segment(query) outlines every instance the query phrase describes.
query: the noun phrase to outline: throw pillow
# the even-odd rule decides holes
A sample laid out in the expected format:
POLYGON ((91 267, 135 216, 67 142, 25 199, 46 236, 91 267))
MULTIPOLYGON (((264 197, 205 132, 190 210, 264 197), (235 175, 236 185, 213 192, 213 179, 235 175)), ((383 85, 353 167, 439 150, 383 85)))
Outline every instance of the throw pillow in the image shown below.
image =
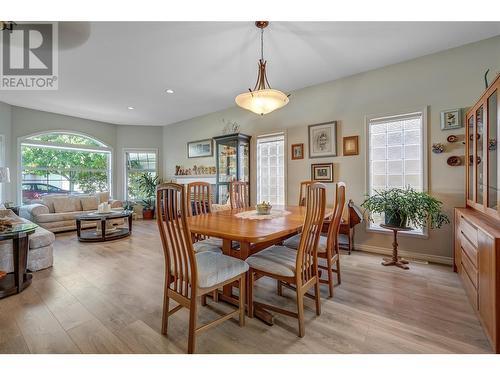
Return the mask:
POLYGON ((75 210, 75 203, 73 198, 66 197, 62 198, 53 198, 54 212, 57 213, 70 212, 74 212, 75 210))

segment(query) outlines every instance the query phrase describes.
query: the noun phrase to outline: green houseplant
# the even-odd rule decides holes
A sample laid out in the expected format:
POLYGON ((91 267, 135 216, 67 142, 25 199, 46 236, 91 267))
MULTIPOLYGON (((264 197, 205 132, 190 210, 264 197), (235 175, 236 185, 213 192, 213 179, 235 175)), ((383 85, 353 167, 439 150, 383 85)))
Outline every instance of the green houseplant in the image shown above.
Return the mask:
POLYGON ((425 192, 418 192, 409 186, 405 189, 397 188, 393 188, 379 191, 375 191, 375 194, 366 198, 362 205, 363 208, 373 214, 377 213, 385 215, 385 224, 400 227, 405 227, 409 225, 417 227, 423 227, 429 224, 431 228, 440 228, 442 225, 450 222, 448 216, 442 212, 442 202, 431 196, 425 192))
POLYGON ((156 190, 157 185, 161 183, 161 179, 157 176, 153 176, 150 172, 146 172, 139 177, 139 188, 141 192, 144 197, 142 200, 143 210, 143 219, 148 219, 150 220, 154 218, 156 190))

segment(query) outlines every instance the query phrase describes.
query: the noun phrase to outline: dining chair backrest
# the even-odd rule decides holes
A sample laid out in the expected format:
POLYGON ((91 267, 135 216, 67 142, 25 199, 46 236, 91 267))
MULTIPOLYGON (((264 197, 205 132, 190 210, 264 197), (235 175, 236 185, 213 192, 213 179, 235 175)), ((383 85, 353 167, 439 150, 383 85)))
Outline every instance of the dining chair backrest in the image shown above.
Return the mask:
POLYGON ((306 201, 307 187, 310 186, 313 182, 314 181, 306 180, 308 181, 304 181, 300 182, 299 201, 299 206, 306 206, 306 201))
POLYGON ((184 185, 172 183, 162 183, 157 188, 157 197, 156 201, 157 221, 165 257, 166 286, 174 292, 186 298, 190 299, 196 289, 197 275, 196 261, 191 240, 191 236, 186 218, 187 218, 187 209, 184 185))
POLYGON ((230 194, 230 201, 232 209, 237 208, 245 208, 249 207, 249 183, 244 181, 232 181, 229 186, 230 194))
POLYGON ((302 233, 297 253, 296 263, 297 277, 297 285, 302 285, 308 282, 312 277, 316 276, 317 268, 317 247, 325 215, 326 197, 326 185, 319 183, 314 183, 307 187, 306 212, 302 233))
POLYGON ((328 229, 327 240, 327 249, 332 249, 333 252, 336 252, 338 245, 338 237, 339 231, 344 209, 345 203, 345 198, 346 184, 343 182, 337 182, 335 189, 335 203, 333 215, 328 229))
POLYGON ((187 192, 186 196, 187 200, 188 216, 193 216, 210 213, 212 210, 212 196, 211 185, 206 182, 192 182, 187 184, 186 188, 187 192))

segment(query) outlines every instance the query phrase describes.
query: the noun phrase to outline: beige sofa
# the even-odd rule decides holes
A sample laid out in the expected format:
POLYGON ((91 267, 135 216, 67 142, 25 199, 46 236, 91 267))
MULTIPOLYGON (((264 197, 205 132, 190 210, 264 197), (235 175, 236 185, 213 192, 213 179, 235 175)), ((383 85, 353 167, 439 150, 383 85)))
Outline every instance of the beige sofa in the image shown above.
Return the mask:
MULTIPOLYGON (((29 247, 27 267, 30 271, 38 271, 53 266, 53 244, 55 240, 55 235, 51 232, 41 227, 37 227, 34 233, 29 236, 29 247)), ((4 241, 0 241, 0 270, 10 273, 14 271, 13 250, 12 240, 6 240, 4 241)), ((0 209, 0 217, 11 217, 20 219, 21 221, 29 223, 29 221, 23 218, 18 218, 11 210, 5 209, 0 209)))
MULTIPOLYGON (((27 205, 21 206, 19 213, 21 217, 33 222, 44 228, 53 232, 60 232, 76 229, 76 217, 84 213, 96 211, 98 204, 105 202, 110 204, 113 210, 123 209, 123 202, 110 199, 109 192, 101 192, 93 195, 60 195, 54 194, 43 196, 40 200, 32 201, 27 205)), ((95 226, 96 222, 82 222, 82 227, 86 228, 95 226)), ((110 224, 122 224, 124 219, 114 219, 110 224)))

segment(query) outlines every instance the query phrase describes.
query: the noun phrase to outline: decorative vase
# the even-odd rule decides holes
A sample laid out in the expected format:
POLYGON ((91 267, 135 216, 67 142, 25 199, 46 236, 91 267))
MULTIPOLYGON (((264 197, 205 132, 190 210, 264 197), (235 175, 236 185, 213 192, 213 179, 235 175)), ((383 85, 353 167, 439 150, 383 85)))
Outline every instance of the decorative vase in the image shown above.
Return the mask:
POLYGON ((146 220, 152 220, 154 217, 154 209, 143 209, 143 219, 146 220))

